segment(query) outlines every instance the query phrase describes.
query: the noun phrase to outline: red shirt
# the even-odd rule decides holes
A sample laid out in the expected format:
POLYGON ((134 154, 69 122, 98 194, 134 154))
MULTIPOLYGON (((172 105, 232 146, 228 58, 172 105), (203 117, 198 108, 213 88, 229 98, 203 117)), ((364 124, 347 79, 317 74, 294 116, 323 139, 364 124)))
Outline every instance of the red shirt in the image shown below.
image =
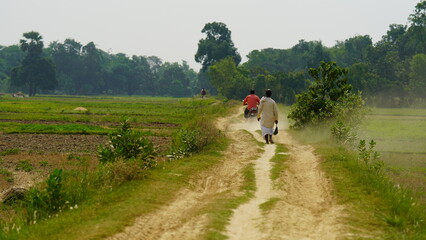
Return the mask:
POLYGON ((250 109, 254 107, 257 107, 260 102, 260 101, 259 97, 254 94, 251 94, 249 95, 244 99, 243 104, 244 105, 248 104, 247 108, 250 109))

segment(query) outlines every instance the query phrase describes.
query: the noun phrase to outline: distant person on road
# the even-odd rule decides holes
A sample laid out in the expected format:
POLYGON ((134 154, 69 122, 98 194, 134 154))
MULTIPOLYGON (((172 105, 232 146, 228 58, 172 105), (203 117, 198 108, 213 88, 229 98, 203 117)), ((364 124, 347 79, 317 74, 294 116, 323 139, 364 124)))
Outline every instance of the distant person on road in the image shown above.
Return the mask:
POLYGON ((201 97, 204 98, 205 98, 206 92, 205 88, 202 88, 201 93, 201 97))
POLYGON ((278 125, 278 109, 275 101, 271 98, 273 92, 269 89, 265 91, 265 97, 262 97, 258 110, 257 120, 260 121, 261 127, 262 135, 266 142, 266 144, 270 144, 269 143, 273 144, 272 136, 274 133, 274 123, 278 125))
POLYGON ((247 119, 249 117, 250 111, 257 111, 257 108, 260 103, 260 100, 258 96, 256 95, 255 94, 255 90, 252 89, 251 88, 249 96, 248 94, 243 101, 243 105, 247 105, 246 109, 244 111, 244 115, 247 119))

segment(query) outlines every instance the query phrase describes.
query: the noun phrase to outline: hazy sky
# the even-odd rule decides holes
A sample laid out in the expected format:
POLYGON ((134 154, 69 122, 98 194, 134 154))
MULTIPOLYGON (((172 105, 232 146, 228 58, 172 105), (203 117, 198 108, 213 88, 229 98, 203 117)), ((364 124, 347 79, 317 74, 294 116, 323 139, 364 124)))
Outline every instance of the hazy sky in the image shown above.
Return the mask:
POLYGON ((159 56, 163 61, 176 62, 187 61, 197 72, 201 66, 194 61, 198 41, 206 36, 200 32, 206 23, 215 21, 225 23, 232 33, 232 39, 244 61, 249 52, 256 49, 273 48, 286 49, 296 45, 301 38, 307 41, 320 40, 325 46, 332 47, 338 39, 342 41, 356 35, 370 35, 375 43, 385 34, 390 24, 408 24, 407 18, 413 11, 418 0, 250 0, 78 0, 0 0, 0 45, 10 45, 18 43, 24 32, 37 31, 42 35, 46 46, 53 41, 63 42, 66 38, 72 38, 84 45, 92 40, 100 49, 114 53, 124 53, 128 55, 159 56))

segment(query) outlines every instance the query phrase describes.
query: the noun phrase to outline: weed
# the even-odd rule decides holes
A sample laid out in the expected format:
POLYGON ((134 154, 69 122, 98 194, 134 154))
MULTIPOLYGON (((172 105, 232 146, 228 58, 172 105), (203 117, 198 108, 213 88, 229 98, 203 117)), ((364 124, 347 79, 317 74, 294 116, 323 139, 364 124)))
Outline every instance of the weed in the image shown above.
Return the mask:
POLYGON ((110 162, 114 162, 118 159, 124 159, 128 160, 133 159, 139 160, 143 168, 153 168, 156 164, 154 157, 156 155, 154 147, 151 141, 144 137, 143 137, 141 133, 137 131, 133 131, 130 129, 130 125, 126 119, 125 121, 121 122, 121 127, 116 131, 109 134, 109 145, 105 146, 99 146, 98 154, 100 162, 105 163, 110 162))
POLYGON ((40 164, 41 167, 45 167, 49 165, 48 161, 41 161, 40 164))
POLYGON ((73 159, 77 160, 81 160, 83 159, 79 156, 74 154, 69 154, 67 158, 67 160, 73 160, 73 159))
POLYGON ((358 147, 359 155, 359 159, 365 163, 369 168, 371 170, 372 170, 377 173, 382 173, 382 170, 384 165, 383 161, 379 160, 380 155, 379 154, 379 153, 373 150, 376 144, 375 140, 370 140, 368 149, 367 149, 365 140, 360 140, 358 147))
POLYGON ((14 181, 12 173, 6 169, 0 168, 0 175, 3 175, 6 179, 7 182, 12 182, 14 181))
POLYGON ((7 150, 0 152, 0 156, 12 155, 17 154, 22 150, 18 149, 7 149, 7 150))
POLYGON ((30 172, 31 171, 35 168, 34 167, 29 161, 30 160, 20 160, 19 162, 18 160, 17 167, 16 165, 15 170, 20 171, 30 172))

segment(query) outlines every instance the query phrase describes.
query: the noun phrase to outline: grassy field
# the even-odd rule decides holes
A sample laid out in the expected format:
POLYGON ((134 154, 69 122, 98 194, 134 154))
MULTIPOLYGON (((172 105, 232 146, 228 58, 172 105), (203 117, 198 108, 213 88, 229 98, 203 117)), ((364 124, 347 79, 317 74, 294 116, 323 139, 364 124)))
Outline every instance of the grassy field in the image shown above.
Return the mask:
MULTIPOLYGON (((211 120, 221 114, 225 114, 229 106, 215 99, 140 97, 83 97, 61 96, 41 96, 26 98, 12 98, 8 96, 0 96, 0 191, 6 190, 18 186, 36 186, 38 190, 31 190, 35 194, 33 200, 41 199, 36 194, 54 194, 43 181, 52 178, 53 169, 64 169, 63 173, 56 173, 56 179, 61 179, 56 186, 51 180, 49 187, 56 187, 61 194, 55 196, 66 204, 62 207, 73 209, 77 205, 79 210, 69 211, 50 221, 43 217, 35 217, 42 212, 27 215, 30 211, 14 203, 0 204, 0 240, 4 237, 15 239, 56 239, 67 231, 81 232, 87 239, 92 236, 103 237, 91 228, 98 223, 93 214, 108 215, 115 223, 104 227, 111 229, 126 225, 133 215, 153 210, 170 198, 188 179, 167 179, 172 171, 188 177, 194 172, 201 170, 217 162, 221 158, 217 151, 222 151, 226 145, 219 132, 211 126, 211 120), (103 165, 99 163, 97 146, 107 144, 107 134, 117 130, 125 119, 128 119, 132 130, 151 140, 155 147, 157 153, 155 157, 161 168, 146 170, 134 161, 124 162, 120 161, 103 165), (175 161, 170 162, 166 156, 177 143, 188 143, 191 148, 205 146, 204 155, 197 155, 182 163, 175 161), (124 195, 142 211, 138 213, 133 212, 111 211, 120 205, 124 195), (184 142, 199 133, 198 142, 184 142), (80 219, 87 229, 81 229, 80 219), (80 107, 87 110, 75 110, 80 107), (140 200, 146 196, 146 201, 140 200), (156 198, 156 204, 151 203, 156 198), (64 224, 70 228, 64 229, 64 224), (140 196, 141 191, 145 196, 140 196)), ((65 234, 72 239, 74 235, 65 234)))
POLYGON ((426 203, 426 109, 391 109, 377 108, 372 110, 371 114, 367 116, 367 119, 362 127, 360 136, 366 140, 373 139, 377 142, 376 150, 381 154, 381 158, 386 164, 389 173, 395 182, 411 190, 420 198, 422 202, 426 203))

